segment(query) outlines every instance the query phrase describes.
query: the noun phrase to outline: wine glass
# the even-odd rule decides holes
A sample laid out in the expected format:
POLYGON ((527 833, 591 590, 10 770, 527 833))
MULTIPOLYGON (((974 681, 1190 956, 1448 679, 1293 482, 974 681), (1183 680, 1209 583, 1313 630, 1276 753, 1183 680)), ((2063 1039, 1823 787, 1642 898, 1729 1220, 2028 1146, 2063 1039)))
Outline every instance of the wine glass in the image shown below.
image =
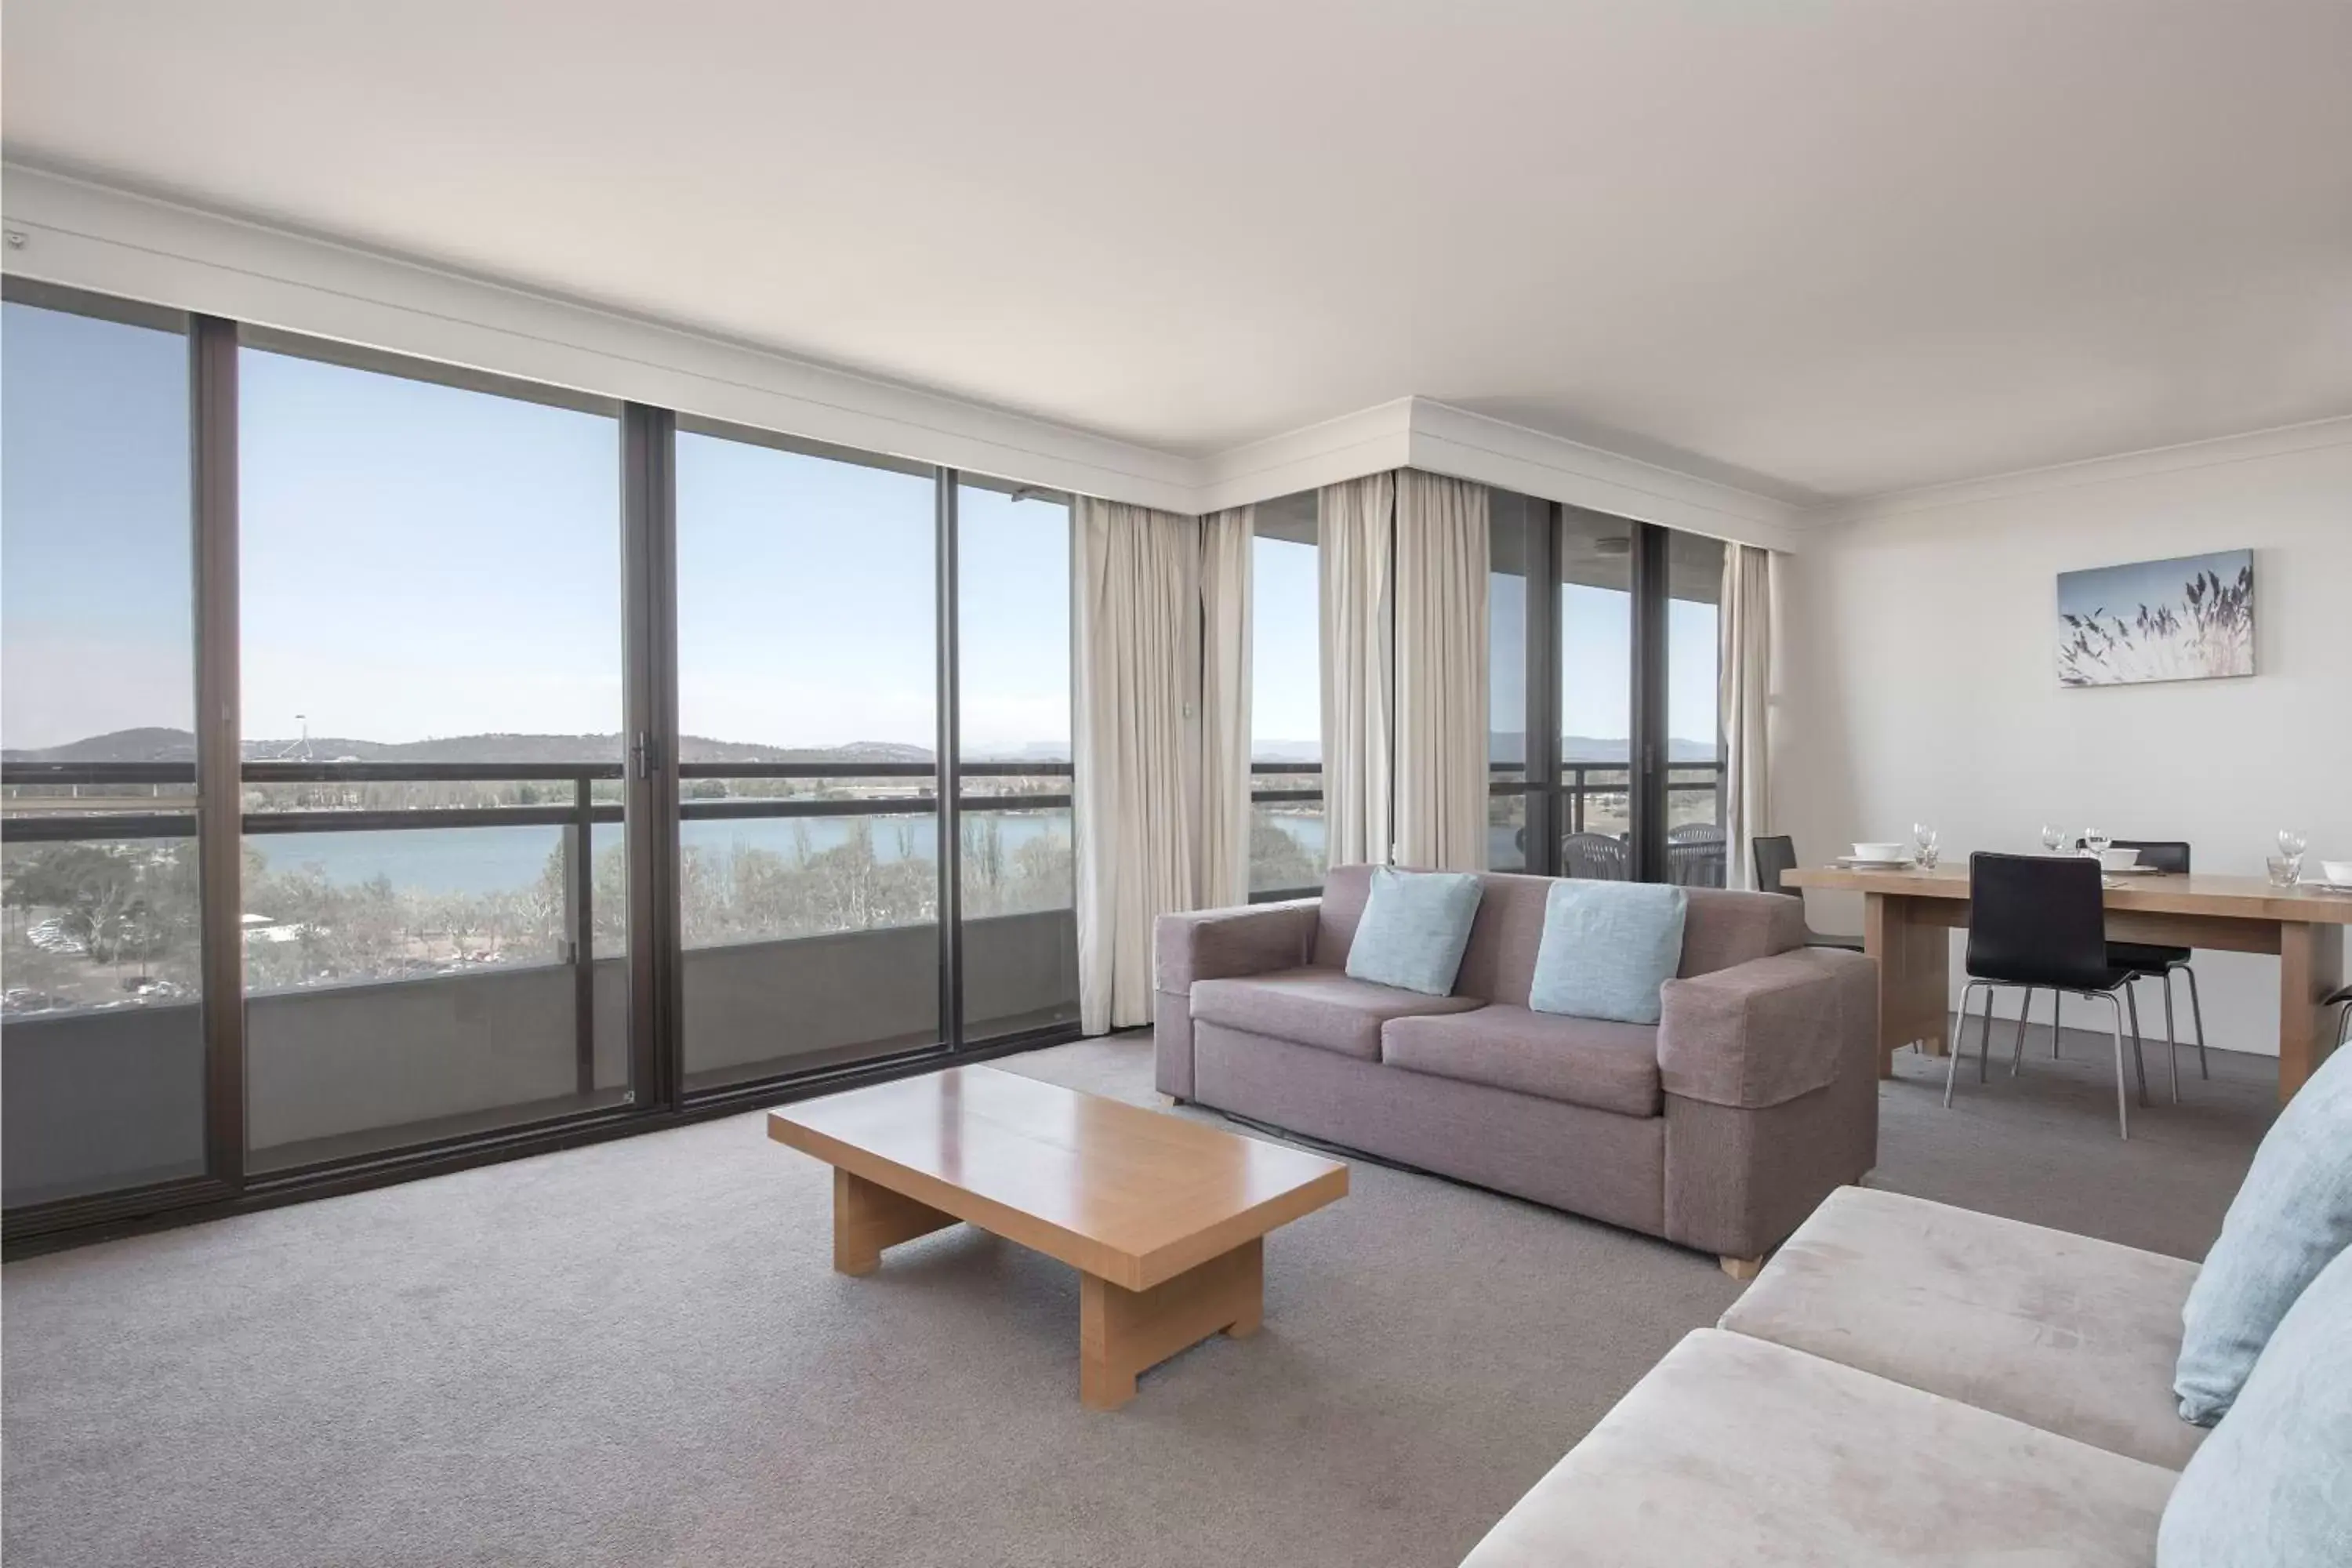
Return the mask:
POLYGON ((2105 829, 2095 827, 2084 828, 2082 837, 2085 851, 2092 857, 2103 859, 2105 851, 2110 847, 2112 841, 2110 834, 2105 829))
POLYGON ((1916 863, 1921 869, 1933 869, 1937 863, 1939 852, 1939 833, 1932 826, 1924 823, 1915 823, 1913 829, 1916 863))
POLYGON ((2041 829, 2041 841, 2046 852, 2055 854, 2062 849, 2067 837, 2067 830, 2062 826, 2045 824, 2041 829))
POLYGON ((2307 848, 2306 836, 2302 832, 2293 829, 2280 829, 2276 835, 2276 840, 2282 855, 2288 858, 2299 858, 2307 848))

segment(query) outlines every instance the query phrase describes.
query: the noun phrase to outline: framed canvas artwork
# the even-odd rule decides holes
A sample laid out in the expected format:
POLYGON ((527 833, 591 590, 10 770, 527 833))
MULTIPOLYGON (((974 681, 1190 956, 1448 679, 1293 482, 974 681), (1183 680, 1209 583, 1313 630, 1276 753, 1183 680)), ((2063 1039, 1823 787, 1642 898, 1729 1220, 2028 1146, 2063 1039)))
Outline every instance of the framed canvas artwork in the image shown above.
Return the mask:
POLYGON ((2254 588, 2252 551, 2241 550, 2058 574, 2057 582, 2057 660, 2062 685, 2081 687, 2240 677, 2254 674, 2254 588))

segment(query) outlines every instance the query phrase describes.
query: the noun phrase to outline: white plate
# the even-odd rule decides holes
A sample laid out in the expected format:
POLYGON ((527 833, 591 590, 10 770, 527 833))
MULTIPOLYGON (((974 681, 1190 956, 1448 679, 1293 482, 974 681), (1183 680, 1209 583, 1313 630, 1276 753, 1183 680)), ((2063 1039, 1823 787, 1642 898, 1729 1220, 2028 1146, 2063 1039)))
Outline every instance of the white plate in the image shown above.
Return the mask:
POLYGON ((2352 896, 2352 883, 2335 883, 2319 880, 2305 880, 2298 886, 2318 892, 2336 895, 2352 896))
POLYGON ((2150 876, 2166 874, 2158 868, 2150 866, 2135 864, 2130 866, 2114 868, 2106 870, 2106 875, 2131 876, 2150 876))
POLYGON ((1913 868, 1914 862, 1909 859, 1882 860, 1871 859, 1860 859, 1851 856, 1834 858, 1833 864, 1843 868, 1860 869, 1908 869, 1913 868))

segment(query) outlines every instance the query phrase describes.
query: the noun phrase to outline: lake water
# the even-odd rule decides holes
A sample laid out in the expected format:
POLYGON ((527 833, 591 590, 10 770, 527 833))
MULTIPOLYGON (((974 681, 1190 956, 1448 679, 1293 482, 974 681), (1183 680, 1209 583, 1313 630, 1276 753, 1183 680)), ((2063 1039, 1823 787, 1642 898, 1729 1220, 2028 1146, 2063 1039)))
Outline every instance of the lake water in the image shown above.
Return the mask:
MULTIPOLYGON (((268 870, 281 873, 313 866, 331 883, 351 887, 386 875, 396 887, 436 894, 484 894, 523 888, 536 881, 562 841, 563 830, 555 826, 500 826, 474 828, 434 828, 249 836, 245 844, 264 858, 268 870)), ((871 823, 876 858, 887 862, 908 855, 928 859, 937 857, 937 818, 927 814, 866 818, 819 817, 689 822, 682 826, 682 845, 723 854, 735 847, 763 849, 791 861, 847 845, 862 825, 871 823)), ((1044 814, 1003 813, 995 817, 999 838, 1007 853, 1037 837, 1069 833, 1066 811, 1044 814)), ((600 825, 593 831, 599 857, 624 841, 620 825, 600 825)))
MULTIPOLYGON (((537 881, 563 837, 557 826, 494 826, 251 836, 245 840, 275 873, 315 866, 331 883, 352 887, 383 874, 397 887, 436 894, 482 894, 519 889, 537 881)), ((866 818, 824 817, 690 822, 683 825, 683 845, 723 854, 734 847, 766 850, 791 861, 848 844, 863 822, 872 824, 876 858, 887 862, 909 855, 929 859, 936 856, 937 818, 927 815, 866 818)), ((1007 853, 1042 836, 1069 834, 1067 811, 1042 814, 1005 813, 995 817, 1000 839, 1007 853)), ((1319 861, 1325 853, 1325 822, 1321 816, 1279 814, 1267 818, 1319 861)), ((1518 864, 1515 826, 1490 826, 1490 865, 1518 864)), ((599 857, 623 841, 619 825, 600 825, 594 831, 599 857)))

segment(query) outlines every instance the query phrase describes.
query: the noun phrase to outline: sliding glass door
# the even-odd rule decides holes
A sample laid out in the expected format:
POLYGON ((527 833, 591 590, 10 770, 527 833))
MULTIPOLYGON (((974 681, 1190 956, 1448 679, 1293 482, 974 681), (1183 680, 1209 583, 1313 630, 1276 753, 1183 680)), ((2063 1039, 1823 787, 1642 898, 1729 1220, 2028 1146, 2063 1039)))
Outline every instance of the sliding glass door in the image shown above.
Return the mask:
POLYGON ((956 793, 961 1039, 971 1044, 1075 1025, 1078 1016, 1072 776, 1071 605, 1071 509, 1066 497, 966 478, 954 489, 956 793))
POLYGON ((932 1046, 942 1040, 936 609, 937 484, 933 469, 865 460, 719 426, 681 427, 676 462, 678 906, 684 1082, 688 1092, 932 1046))

